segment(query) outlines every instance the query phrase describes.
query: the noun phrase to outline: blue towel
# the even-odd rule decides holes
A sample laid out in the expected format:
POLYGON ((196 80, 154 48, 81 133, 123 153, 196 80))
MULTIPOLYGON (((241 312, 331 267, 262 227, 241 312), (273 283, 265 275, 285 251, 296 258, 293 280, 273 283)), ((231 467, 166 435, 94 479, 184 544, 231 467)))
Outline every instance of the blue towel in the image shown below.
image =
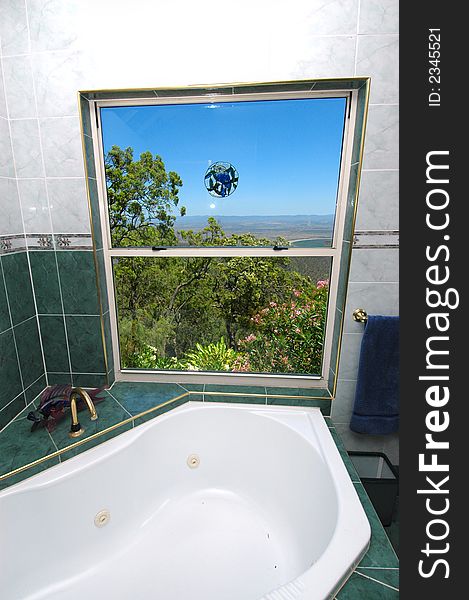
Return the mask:
POLYGON ((361 348, 356 392, 353 411, 349 428, 354 432, 378 435, 396 432, 399 427, 399 317, 375 316, 368 316, 362 341, 361 348))

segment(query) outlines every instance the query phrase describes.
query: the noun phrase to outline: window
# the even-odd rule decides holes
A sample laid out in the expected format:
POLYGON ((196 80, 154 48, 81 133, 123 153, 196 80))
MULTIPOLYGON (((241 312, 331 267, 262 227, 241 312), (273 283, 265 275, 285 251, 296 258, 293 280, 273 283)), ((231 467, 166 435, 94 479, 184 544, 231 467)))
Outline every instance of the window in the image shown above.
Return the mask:
POLYGON ((111 319, 116 370, 128 376, 157 373, 199 374, 224 380, 242 376, 257 382, 294 378, 317 387, 325 386, 329 372, 339 278, 353 135, 354 93, 349 91, 318 92, 262 91, 249 86, 236 95, 206 90, 199 94, 129 100, 96 100, 97 123, 95 134, 99 158, 100 206, 106 272, 110 289, 111 319))

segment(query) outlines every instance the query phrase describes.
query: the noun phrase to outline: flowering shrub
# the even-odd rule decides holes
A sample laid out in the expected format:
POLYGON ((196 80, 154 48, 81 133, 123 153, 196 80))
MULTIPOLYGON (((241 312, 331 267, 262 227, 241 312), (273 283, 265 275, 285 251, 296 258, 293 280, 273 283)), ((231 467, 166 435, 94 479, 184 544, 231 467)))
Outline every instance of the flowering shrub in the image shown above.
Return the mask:
POLYGON ((237 343, 242 354, 238 358, 236 370, 248 370, 260 372, 282 372, 320 374, 321 368, 329 283, 326 279, 317 282, 316 287, 301 290, 293 289, 289 301, 281 303, 272 302, 250 319, 255 331, 237 343))

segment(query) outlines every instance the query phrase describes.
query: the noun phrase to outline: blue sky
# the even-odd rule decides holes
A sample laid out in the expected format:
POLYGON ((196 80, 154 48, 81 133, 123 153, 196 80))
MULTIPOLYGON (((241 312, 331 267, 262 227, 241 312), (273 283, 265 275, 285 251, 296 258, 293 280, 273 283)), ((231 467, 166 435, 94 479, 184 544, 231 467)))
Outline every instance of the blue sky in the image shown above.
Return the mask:
POLYGON ((105 108, 101 109, 102 128, 105 153, 113 145, 133 148, 135 157, 148 150, 160 155, 168 171, 176 171, 184 181, 180 193, 180 204, 187 206, 187 215, 292 215, 333 214, 335 209, 345 106, 345 98, 286 100, 205 104, 163 105, 105 108), (238 188, 228 198, 215 198, 208 193, 204 184, 204 175, 209 165, 217 161, 229 162, 237 169, 239 176, 238 188))

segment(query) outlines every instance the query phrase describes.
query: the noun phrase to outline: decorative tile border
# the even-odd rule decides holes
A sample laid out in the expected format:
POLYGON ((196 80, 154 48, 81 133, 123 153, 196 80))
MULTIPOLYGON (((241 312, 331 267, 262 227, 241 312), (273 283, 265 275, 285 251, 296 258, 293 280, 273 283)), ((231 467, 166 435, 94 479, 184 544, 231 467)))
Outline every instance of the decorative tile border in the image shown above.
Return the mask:
POLYGON ((44 251, 45 250, 92 250, 92 238, 90 234, 74 233, 67 233, 63 234, 59 233, 55 234, 45 233, 39 233, 35 234, 27 234, 26 239, 27 249, 31 251, 38 250, 44 251))
POLYGON ((366 231, 355 231, 353 242, 353 249, 366 248, 399 248, 399 231, 394 230, 392 231, 375 231, 370 230, 366 231))
POLYGON ((0 236, 0 255, 5 254, 12 252, 25 251, 26 249, 26 242, 24 234, 17 234, 15 235, 6 235, 0 236))

